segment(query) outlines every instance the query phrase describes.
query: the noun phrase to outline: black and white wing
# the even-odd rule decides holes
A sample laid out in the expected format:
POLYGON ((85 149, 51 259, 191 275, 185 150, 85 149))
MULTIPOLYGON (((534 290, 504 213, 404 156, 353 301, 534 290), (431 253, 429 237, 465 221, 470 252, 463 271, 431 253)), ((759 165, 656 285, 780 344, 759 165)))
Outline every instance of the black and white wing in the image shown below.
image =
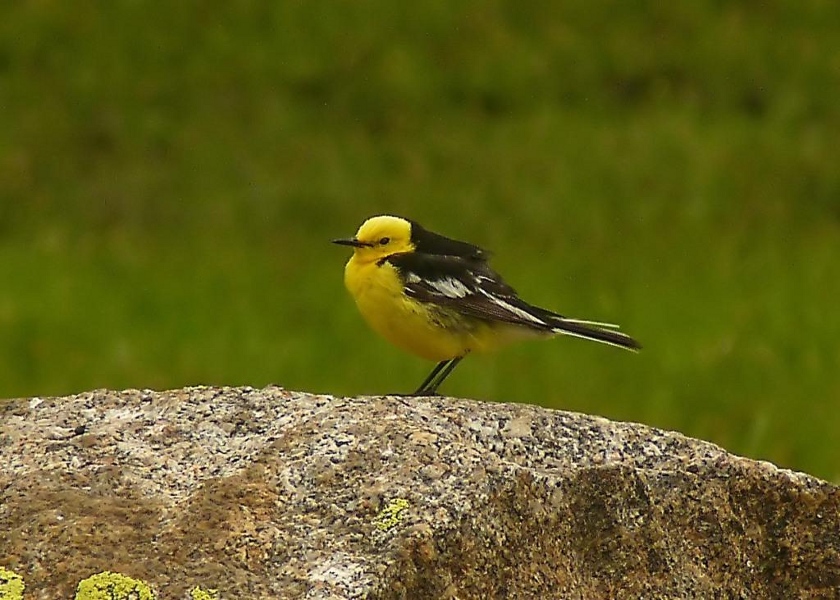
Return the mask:
POLYGON ((527 304, 520 300, 513 289, 509 286, 484 262, 451 255, 434 255, 418 253, 406 253, 389 256, 386 260, 397 269, 403 282, 405 294, 421 302, 434 304, 449 308, 467 316, 542 329, 550 329, 547 323, 527 310, 527 304))
POLYGON ((452 255, 431 255, 414 252, 391 255, 384 259, 396 268, 403 282, 405 295, 422 302, 433 304, 453 310, 463 315, 487 321, 510 324, 548 333, 562 333, 634 350, 639 349, 640 345, 630 337, 615 330, 615 325, 567 318, 554 312, 531 305, 519 298, 515 290, 504 282, 502 278, 484 262, 452 255))

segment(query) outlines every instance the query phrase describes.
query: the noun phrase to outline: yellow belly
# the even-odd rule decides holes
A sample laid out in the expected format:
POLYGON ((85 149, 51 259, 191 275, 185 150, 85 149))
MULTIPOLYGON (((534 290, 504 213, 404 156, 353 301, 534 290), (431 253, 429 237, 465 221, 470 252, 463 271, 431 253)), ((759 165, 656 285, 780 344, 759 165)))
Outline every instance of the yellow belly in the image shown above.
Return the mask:
POLYGON ((479 321, 471 321, 454 313, 442 323, 440 313, 423 304, 409 299, 403 294, 402 285, 394 268, 386 262, 381 267, 374 262, 360 264, 352 258, 345 268, 345 284, 355 300, 359 310, 371 328, 397 347, 426 359, 436 361, 441 361, 463 356, 472 351, 485 350, 491 338, 489 326, 479 321))

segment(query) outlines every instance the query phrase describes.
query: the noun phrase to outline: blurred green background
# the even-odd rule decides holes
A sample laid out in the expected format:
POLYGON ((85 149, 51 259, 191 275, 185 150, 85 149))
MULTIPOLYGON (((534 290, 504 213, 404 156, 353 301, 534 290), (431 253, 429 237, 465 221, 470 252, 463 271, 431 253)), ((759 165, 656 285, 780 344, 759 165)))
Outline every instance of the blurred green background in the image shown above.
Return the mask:
POLYGON ((389 2, 184 2, 39 0, 5 5, 0 34, 0 397, 68 394, 98 387, 167 388, 199 383, 262 386, 272 382, 294 389, 345 395, 413 390, 432 365, 393 349, 367 329, 342 285, 342 270, 349 253, 328 240, 352 234, 368 215, 393 212, 494 250, 494 266, 529 300, 568 315, 619 322, 646 347, 638 356, 570 338, 524 345, 465 361, 442 389, 450 395, 541 404, 670 428, 719 443, 729 450, 840 481, 840 46, 840 4, 831 0, 716 2, 457 1, 404 4, 389 2))

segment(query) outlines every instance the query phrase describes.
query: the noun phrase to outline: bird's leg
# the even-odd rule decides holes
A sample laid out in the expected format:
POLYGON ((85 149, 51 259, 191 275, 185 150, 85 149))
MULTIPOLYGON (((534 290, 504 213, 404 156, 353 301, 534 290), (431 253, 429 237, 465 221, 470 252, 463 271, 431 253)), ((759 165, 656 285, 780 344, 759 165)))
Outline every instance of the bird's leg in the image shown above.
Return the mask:
POLYGON ((463 358, 463 357, 457 357, 448 361, 443 361, 436 366, 417 391, 413 395, 417 396, 420 395, 436 395, 438 388, 451 373, 463 358))
POLYGON ((449 363, 437 377, 431 385, 427 387, 426 393, 432 395, 436 394, 438 388, 451 373, 464 357, 462 356, 451 360, 449 363))
POLYGON ((451 360, 446 360, 438 363, 413 394, 410 394, 415 396, 422 395, 426 392, 429 385, 435 378, 441 370, 451 362, 451 360))

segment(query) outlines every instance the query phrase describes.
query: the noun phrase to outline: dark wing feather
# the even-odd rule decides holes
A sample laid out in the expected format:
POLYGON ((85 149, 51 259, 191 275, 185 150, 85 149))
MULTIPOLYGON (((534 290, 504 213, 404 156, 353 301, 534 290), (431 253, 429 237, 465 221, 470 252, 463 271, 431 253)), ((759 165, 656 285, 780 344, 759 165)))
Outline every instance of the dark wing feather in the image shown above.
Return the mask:
POLYGON ((639 343, 626 334, 613 330, 616 326, 567 318, 554 312, 531 305, 519 298, 515 290, 504 282, 502 278, 483 261, 457 256, 414 253, 395 254, 382 259, 396 268, 402 280, 405 294, 421 302, 443 307, 468 317, 526 327, 538 331, 561 333, 632 350, 641 349, 639 343))
POLYGON ((535 314, 532 307, 518 297, 515 290, 504 282, 486 263, 457 256, 414 253, 402 253, 389 256, 385 259, 397 269, 403 282, 405 294, 419 301, 445 307, 464 315, 490 321, 497 321, 549 331, 553 326, 535 314))

